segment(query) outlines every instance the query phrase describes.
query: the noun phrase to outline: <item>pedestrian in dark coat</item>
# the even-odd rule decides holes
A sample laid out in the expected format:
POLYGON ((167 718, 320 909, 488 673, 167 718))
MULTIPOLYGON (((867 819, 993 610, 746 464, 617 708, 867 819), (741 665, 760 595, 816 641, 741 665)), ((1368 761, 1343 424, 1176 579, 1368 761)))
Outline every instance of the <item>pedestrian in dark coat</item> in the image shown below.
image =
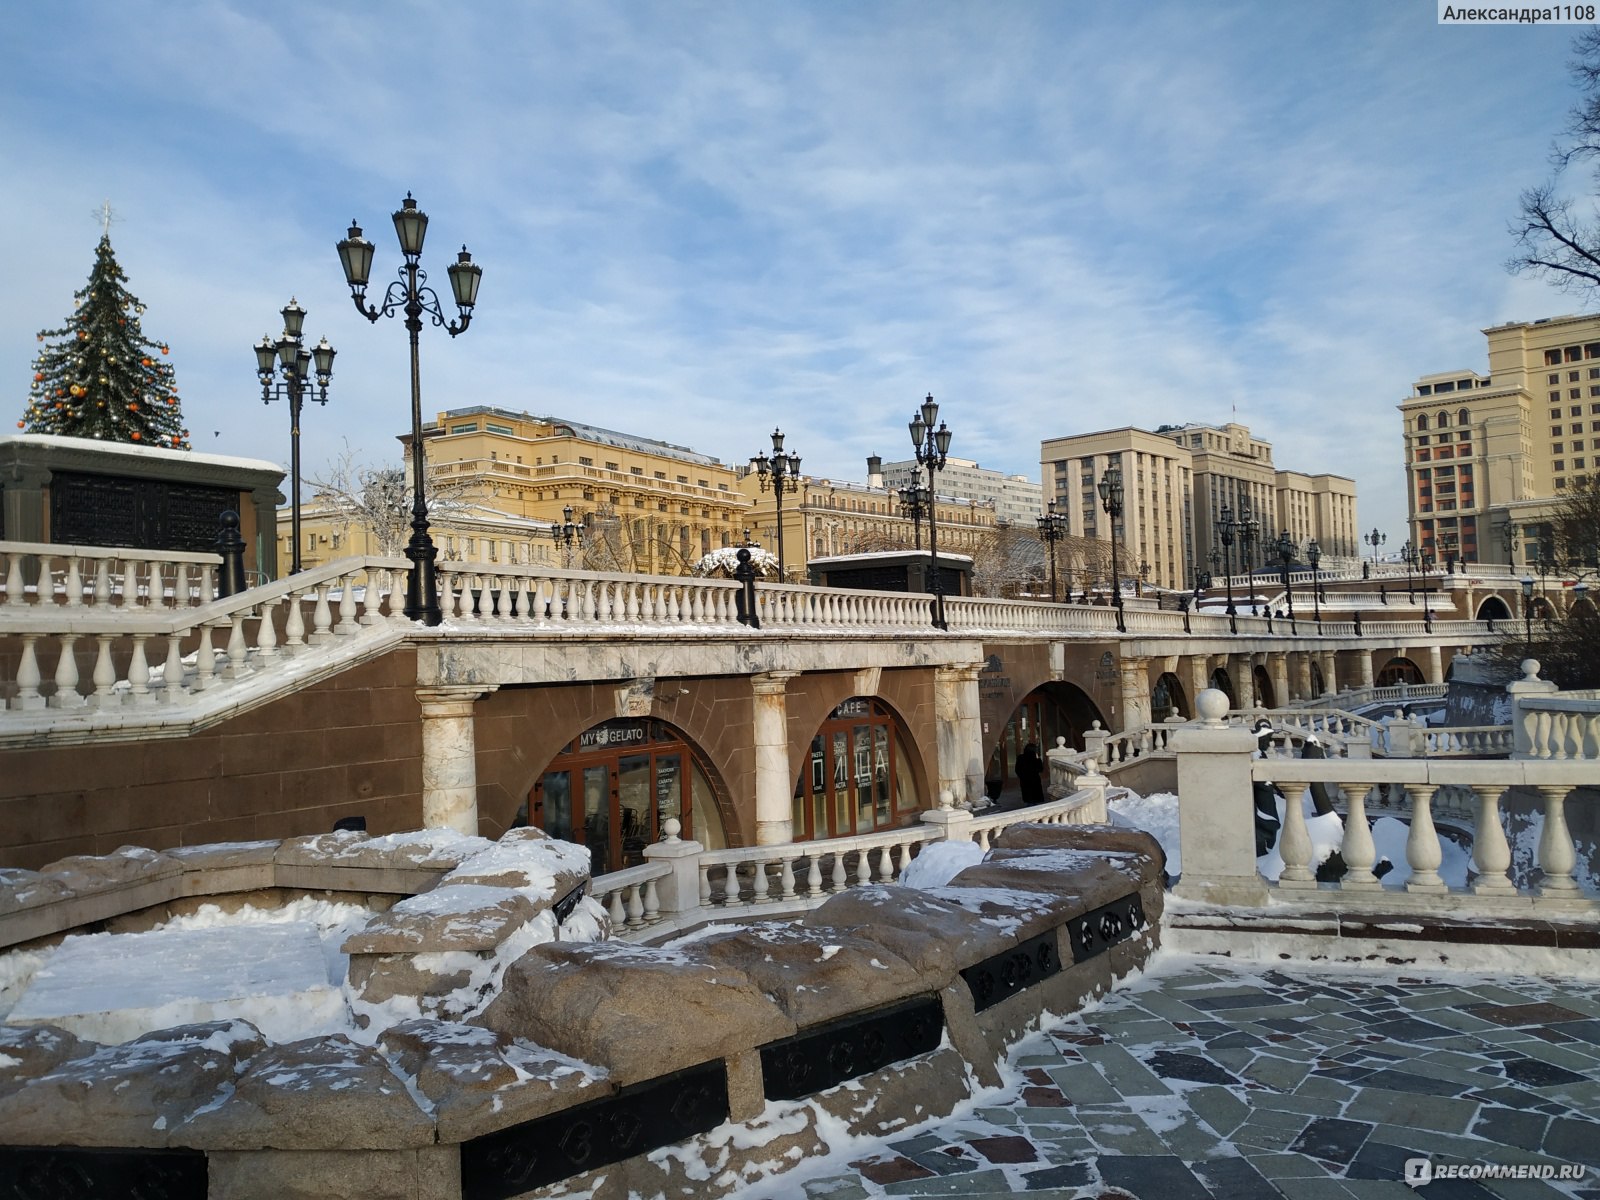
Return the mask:
POLYGON ((1020 787, 1022 799, 1025 805, 1032 805, 1044 802, 1045 794, 1042 780, 1044 765, 1036 743, 1028 742, 1015 761, 1015 771, 1020 787))

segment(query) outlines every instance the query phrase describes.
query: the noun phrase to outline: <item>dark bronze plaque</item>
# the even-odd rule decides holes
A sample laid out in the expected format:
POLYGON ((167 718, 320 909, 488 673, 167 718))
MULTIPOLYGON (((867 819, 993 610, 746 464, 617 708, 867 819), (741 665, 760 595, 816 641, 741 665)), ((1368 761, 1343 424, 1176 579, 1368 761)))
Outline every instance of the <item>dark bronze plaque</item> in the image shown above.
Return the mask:
POLYGON ((844 1018, 761 1048, 765 1098, 772 1100, 797 1099, 829 1088, 845 1081, 937 1049, 943 1030, 943 1010, 936 996, 923 996, 894 1006, 844 1018))
POLYGON ((461 1145, 462 1200, 499 1200, 707 1132, 728 1119, 728 1101, 725 1063, 719 1060, 678 1073, 628 1087, 611 1096, 470 1140, 461 1145))
POLYGON ((973 997, 975 1011, 980 1012, 1059 972, 1061 968, 1055 932, 1051 930, 1030 939, 1011 949, 960 971, 973 997))
POLYGON ((208 1184, 207 1163, 205 1153, 193 1150, 132 1150, 58 1147, 0 1146, 0 1200, 206 1200, 208 1184))
POLYGON ((239 508, 239 493, 226 489, 158 480, 55 471, 50 482, 50 537, 55 544, 93 545, 187 552, 212 552, 218 535, 220 512, 239 508))
POLYGON ((1140 898, 1136 892, 1130 894, 1068 922, 1068 933, 1075 963, 1095 957, 1117 943, 1128 939, 1146 923, 1140 898))

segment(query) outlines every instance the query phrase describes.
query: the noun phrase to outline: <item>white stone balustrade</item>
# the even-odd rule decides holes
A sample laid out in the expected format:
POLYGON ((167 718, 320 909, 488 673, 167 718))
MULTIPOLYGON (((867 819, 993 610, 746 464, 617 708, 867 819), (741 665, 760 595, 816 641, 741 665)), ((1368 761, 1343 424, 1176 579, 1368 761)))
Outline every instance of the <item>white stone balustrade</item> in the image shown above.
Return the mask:
POLYGON ((207 603, 215 598, 215 580, 221 557, 212 554, 0 541, 0 617, 15 615, 18 608, 58 606, 71 609, 115 606, 151 610, 180 609, 207 603))
POLYGON ((1551 761, 1594 761, 1600 758, 1600 691, 1559 692, 1554 683, 1537 678, 1539 663, 1529 658, 1522 663, 1523 677, 1507 687, 1512 697, 1513 757, 1551 761))
MULTIPOLYGON (((1258 904, 1313 893, 1319 907, 1424 908, 1445 916, 1464 894, 1476 904, 1510 904, 1515 910, 1600 912, 1600 899, 1583 895, 1573 875, 1577 852, 1564 815, 1571 798, 1594 785, 1593 768, 1581 762, 1502 759, 1417 758, 1380 760, 1257 758, 1242 729, 1222 721, 1218 718, 1185 726, 1179 736, 1178 754, 1183 872, 1177 894, 1209 902, 1258 904), (1288 803, 1279 847, 1285 866, 1280 880, 1271 885, 1259 876, 1254 859, 1252 784, 1271 782, 1296 799, 1311 782, 1342 790, 1348 804, 1341 852, 1348 870, 1338 883, 1317 883, 1300 805, 1288 803), (1500 803, 1511 788, 1537 790, 1543 807, 1543 827, 1536 865, 1543 876, 1533 888, 1519 893, 1508 876, 1511 861, 1500 803), (1376 854, 1368 821, 1371 807, 1390 808, 1410 821, 1407 860, 1413 872, 1403 887, 1385 887, 1373 872, 1376 854), (1474 879, 1465 892, 1448 890, 1437 872, 1443 855, 1433 816, 1446 810, 1474 820, 1474 879)), ((1201 714, 1225 697, 1209 691, 1202 693, 1201 714)))

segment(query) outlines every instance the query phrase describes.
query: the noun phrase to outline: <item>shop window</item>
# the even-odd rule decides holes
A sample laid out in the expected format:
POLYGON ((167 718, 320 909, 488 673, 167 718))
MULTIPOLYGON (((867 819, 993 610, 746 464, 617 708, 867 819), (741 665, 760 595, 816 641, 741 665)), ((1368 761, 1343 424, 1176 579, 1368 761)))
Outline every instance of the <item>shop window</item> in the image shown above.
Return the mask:
POLYGON ((796 841, 848 836, 896 826, 919 806, 909 767, 911 760, 891 712, 881 702, 869 697, 852 697, 833 710, 815 736, 793 793, 793 835, 796 841))

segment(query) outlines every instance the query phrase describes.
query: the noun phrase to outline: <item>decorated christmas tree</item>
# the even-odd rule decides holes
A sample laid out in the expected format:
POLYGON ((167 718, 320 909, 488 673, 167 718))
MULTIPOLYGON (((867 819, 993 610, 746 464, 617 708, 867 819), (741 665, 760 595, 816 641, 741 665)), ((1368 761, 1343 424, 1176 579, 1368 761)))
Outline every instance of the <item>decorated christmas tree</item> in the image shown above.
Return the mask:
POLYGON ((38 341, 48 343, 36 359, 26 414, 18 426, 27 432, 132 443, 163 448, 190 449, 171 365, 163 361, 170 347, 143 337, 140 319, 146 308, 125 286, 127 278, 117 262, 107 233, 101 238, 87 286, 75 294, 75 311, 61 329, 40 331, 38 341))

